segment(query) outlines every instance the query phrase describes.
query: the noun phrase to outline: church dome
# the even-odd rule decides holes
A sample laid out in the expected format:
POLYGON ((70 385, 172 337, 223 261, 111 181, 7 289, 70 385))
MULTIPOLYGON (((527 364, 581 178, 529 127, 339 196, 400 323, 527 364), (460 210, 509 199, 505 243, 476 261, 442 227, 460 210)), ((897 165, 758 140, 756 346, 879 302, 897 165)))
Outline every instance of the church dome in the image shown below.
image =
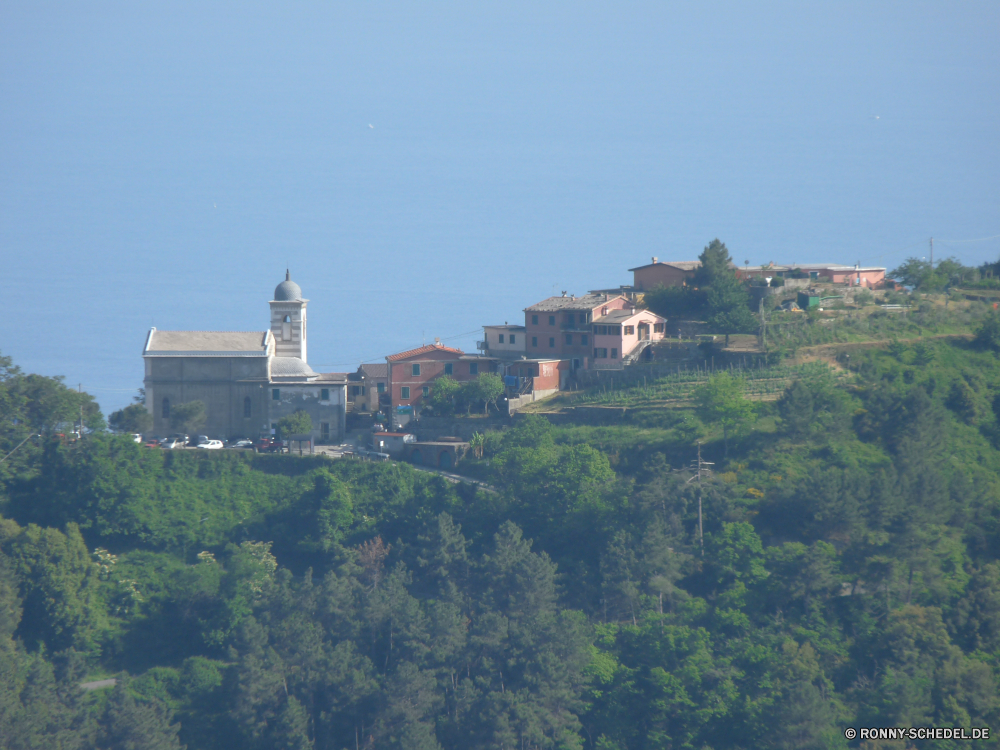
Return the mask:
POLYGON ((303 299, 301 289, 295 282, 291 281, 289 272, 286 268, 286 279, 275 288, 274 296, 274 300, 279 301, 295 301, 303 299))

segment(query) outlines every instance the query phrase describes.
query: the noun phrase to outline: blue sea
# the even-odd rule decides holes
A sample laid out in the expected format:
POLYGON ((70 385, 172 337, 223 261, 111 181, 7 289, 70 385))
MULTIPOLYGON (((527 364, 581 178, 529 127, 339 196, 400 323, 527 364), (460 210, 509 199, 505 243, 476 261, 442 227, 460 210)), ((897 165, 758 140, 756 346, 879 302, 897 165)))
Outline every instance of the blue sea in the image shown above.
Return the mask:
POLYGON ((523 320, 522 309, 546 296, 630 283, 629 269, 651 258, 691 260, 716 236, 725 241, 737 263, 830 261, 892 267, 910 255, 953 255, 972 265, 1000 258, 1000 6, 995 2, 526 3, 360 2, 237 3, 13 2, 0 2, 0 348, 27 371, 60 376, 96 395, 106 412, 126 405, 142 383, 141 351, 147 329, 265 330, 270 299, 287 266, 309 300, 310 363, 320 371, 343 371, 434 339, 472 350, 483 325, 523 320))

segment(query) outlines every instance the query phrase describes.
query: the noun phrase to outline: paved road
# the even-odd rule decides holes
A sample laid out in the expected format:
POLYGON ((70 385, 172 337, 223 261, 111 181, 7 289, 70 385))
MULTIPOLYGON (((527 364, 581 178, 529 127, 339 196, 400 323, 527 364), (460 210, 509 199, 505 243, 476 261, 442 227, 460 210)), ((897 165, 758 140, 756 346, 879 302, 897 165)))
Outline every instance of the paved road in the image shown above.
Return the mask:
POLYGON ((101 680, 83 683, 79 686, 84 690, 89 691, 115 686, 117 681, 115 678, 110 678, 101 680))

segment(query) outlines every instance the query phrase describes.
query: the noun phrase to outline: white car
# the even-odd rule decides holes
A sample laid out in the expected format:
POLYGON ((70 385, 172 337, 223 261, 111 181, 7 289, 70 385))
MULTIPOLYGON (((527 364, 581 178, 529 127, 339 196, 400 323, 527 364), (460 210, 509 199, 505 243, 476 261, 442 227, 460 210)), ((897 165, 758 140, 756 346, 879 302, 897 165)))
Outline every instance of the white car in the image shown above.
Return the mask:
POLYGON ((217 449, 222 449, 224 446, 222 442, 218 440, 209 440, 196 446, 200 449, 208 449, 212 450, 217 449))
POLYGON ((143 441, 142 435, 138 433, 136 433, 131 435, 132 438, 135 443, 137 443, 141 444, 143 441))

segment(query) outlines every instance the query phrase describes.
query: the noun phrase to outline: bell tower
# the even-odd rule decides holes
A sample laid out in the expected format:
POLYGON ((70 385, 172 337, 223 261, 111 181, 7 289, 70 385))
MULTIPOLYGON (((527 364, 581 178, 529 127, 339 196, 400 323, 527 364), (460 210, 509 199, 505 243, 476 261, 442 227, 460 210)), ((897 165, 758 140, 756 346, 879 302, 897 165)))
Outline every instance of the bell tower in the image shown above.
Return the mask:
POLYGON ((303 299, 300 287, 290 279, 290 272, 286 268, 286 279, 275 288, 273 300, 269 303, 271 311, 271 322, 270 329, 276 343, 275 357, 296 357, 307 363, 307 348, 306 311, 308 300, 303 299))

